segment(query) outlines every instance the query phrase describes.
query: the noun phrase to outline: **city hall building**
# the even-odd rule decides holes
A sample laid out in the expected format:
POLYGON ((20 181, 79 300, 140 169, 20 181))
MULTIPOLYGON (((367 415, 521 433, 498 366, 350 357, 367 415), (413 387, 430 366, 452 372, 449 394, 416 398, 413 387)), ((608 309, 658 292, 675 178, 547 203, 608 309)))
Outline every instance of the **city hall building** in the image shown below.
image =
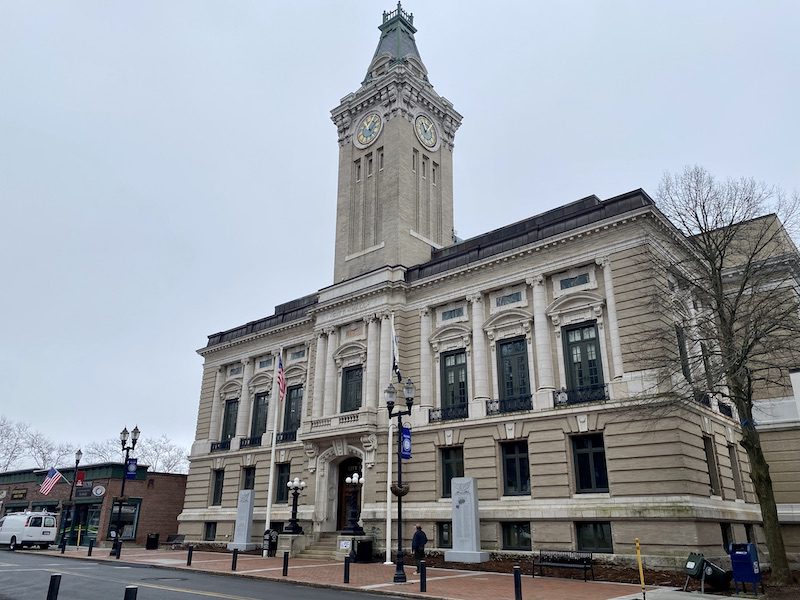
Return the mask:
MULTIPOLYGON (((405 407, 402 390, 392 372, 392 322, 397 333, 400 370, 416 386, 411 414, 402 421, 412 429, 412 458, 403 462, 403 479, 410 489, 403 502, 405 548, 417 522, 428 532, 430 550, 451 547, 451 477, 467 476, 477 480, 481 549, 514 553, 540 548, 586 549, 622 558, 632 556, 638 537, 651 564, 675 565, 690 549, 721 556, 723 542, 761 539, 760 518, 734 409, 709 393, 663 414, 642 406, 639 398, 661 385, 647 353, 654 347, 652 332, 668 324, 679 357, 678 314, 655 314, 653 297, 675 287, 662 265, 687 250, 686 241, 641 189, 605 199, 590 196, 467 240, 454 240, 453 148, 462 116, 432 85, 415 43, 413 16, 399 8, 383 15, 378 46, 362 84, 331 111, 339 147, 334 283, 277 307, 272 315, 211 336, 199 352, 204 361, 196 434, 179 530, 188 540, 222 544, 233 541, 239 490, 255 490, 252 543, 261 543, 270 492, 272 527, 287 523, 292 509, 286 482, 297 477, 307 483, 299 498, 298 517, 311 547, 345 528, 350 497, 355 494, 365 531, 382 553, 386 534, 388 459, 396 476, 396 440, 388 447, 390 422, 383 392, 391 382, 398 388, 397 405, 405 407), (278 402, 278 357, 285 367, 286 400, 278 402), (362 490, 344 483, 356 471, 366 479, 362 490), (271 456, 273 422, 277 422, 275 456, 271 456), (268 490, 270 464, 274 461, 273 486, 268 490)), ((780 445, 797 444, 797 402, 790 388, 781 402, 788 417, 780 445)), ((394 538, 397 506, 393 502, 390 514, 394 538)))

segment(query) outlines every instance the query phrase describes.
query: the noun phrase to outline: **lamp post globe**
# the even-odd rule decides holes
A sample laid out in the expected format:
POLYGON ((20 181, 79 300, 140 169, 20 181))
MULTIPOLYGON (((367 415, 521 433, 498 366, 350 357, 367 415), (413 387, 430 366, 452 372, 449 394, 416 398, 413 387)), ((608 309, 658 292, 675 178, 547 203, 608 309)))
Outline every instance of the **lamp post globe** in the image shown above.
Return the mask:
POLYGON ((287 488, 292 492, 292 510, 290 522, 283 531, 286 533, 297 535, 303 534, 303 529, 299 524, 297 517, 298 503, 298 498, 301 490, 305 489, 307 483, 298 477, 296 477, 287 481, 287 488))
POLYGON ((405 409, 396 409, 397 390, 391 382, 384 392, 389 419, 396 417, 398 434, 397 447, 397 482, 392 487, 392 491, 397 498, 397 539, 396 568, 392 582, 399 583, 405 583, 407 579, 404 569, 404 555, 402 533, 403 533, 402 500, 403 496, 409 492, 409 486, 403 484, 402 475, 402 457, 403 449, 402 426, 402 416, 411 415, 415 393, 414 384, 409 377, 404 384, 402 390, 406 405, 405 409))
POLYGON ((364 529, 357 523, 360 517, 359 504, 359 492, 364 484, 364 478, 357 473, 355 473, 345 478, 345 483, 353 489, 349 495, 348 523, 341 533, 353 535, 364 535, 364 529))

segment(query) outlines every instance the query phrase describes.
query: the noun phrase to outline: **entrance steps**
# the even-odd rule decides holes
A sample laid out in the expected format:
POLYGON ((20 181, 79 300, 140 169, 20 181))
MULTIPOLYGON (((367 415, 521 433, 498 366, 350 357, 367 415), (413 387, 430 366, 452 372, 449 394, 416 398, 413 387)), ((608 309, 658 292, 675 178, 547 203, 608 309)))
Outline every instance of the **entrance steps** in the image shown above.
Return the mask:
POLYGON ((335 554, 337 550, 337 544, 338 532, 323 532, 317 541, 309 545, 301 552, 297 554, 296 558, 320 560, 330 560, 335 559, 335 554))

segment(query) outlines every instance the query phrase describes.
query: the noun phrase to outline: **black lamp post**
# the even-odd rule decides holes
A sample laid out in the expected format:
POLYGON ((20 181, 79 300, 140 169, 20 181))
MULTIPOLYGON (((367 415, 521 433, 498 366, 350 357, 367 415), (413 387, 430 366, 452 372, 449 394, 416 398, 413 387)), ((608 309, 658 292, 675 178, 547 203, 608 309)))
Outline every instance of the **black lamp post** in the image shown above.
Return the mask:
POLYGON ((364 530, 358 523, 360 512, 358 508, 359 492, 364 483, 364 478, 355 472, 352 476, 348 476, 345 480, 346 485, 352 486, 352 492, 350 495, 350 502, 348 520, 348 524, 341 532, 353 535, 364 535, 364 530))
POLYGON ((403 445, 402 434, 402 416, 411 414, 415 391, 414 383, 408 378, 403 387, 403 391, 407 408, 395 410, 396 391, 394 385, 390 383, 384 393, 390 419, 396 416, 398 436, 397 447, 397 483, 391 487, 392 492, 397 498, 397 546, 396 569, 393 580, 396 583, 403 583, 407 581, 404 566, 402 507, 402 498, 409 492, 409 486, 402 483, 402 449, 403 445))
POLYGON ((303 534, 303 529, 299 524, 297 519, 298 499, 300 491, 306 487, 306 482, 301 480, 297 477, 287 483, 287 487, 291 490, 293 498, 292 499, 292 510, 290 522, 283 531, 287 533, 295 535, 303 534))
POLYGON ((123 505, 125 501, 125 486, 127 478, 127 468, 130 451, 134 449, 141 433, 136 425, 129 435, 127 428, 124 428, 120 434, 120 440, 122 449, 125 453, 124 470, 118 507, 116 526, 116 536, 114 543, 116 556, 119 556, 119 552, 122 544, 122 517, 123 505), (131 441, 130 445, 128 445, 129 436, 131 441))
POLYGON ((75 454, 75 468, 71 485, 67 507, 64 506, 61 513, 61 522, 60 529, 62 529, 61 543, 63 544, 66 536, 66 530, 64 527, 64 516, 67 508, 71 506, 70 531, 70 539, 74 528, 74 522, 75 514, 74 505, 72 504, 75 485, 78 471, 77 472, 78 466, 82 457, 82 453, 80 449, 78 449, 75 454))

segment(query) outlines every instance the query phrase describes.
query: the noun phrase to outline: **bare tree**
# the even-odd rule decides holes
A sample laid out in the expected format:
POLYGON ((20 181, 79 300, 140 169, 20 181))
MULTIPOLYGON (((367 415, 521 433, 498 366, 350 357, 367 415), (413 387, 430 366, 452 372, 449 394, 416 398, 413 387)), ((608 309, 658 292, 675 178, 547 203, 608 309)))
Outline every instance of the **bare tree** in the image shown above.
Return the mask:
POLYGON ((83 447, 84 460, 87 464, 91 463, 112 462, 119 462, 124 458, 119 439, 108 438, 108 439, 90 442, 83 447))
POLYGON ((30 429, 26 423, 18 422, 13 421, 4 416, 0 415, 0 473, 13 469, 25 455, 26 451, 25 441, 30 429))
POLYGON ((28 430, 23 439, 25 446, 25 454, 32 459, 36 466, 42 469, 57 466, 65 466, 65 460, 75 449, 71 443, 55 442, 40 432, 38 431, 28 430))
POLYGON ((186 473, 188 470, 187 450, 171 441, 166 434, 162 434, 159 438, 142 438, 137 446, 137 452, 141 461, 149 466, 150 470, 154 471, 176 473, 186 473))
POLYGON ((774 581, 779 584, 790 583, 790 574, 769 470, 753 413, 760 398, 779 397, 788 385, 788 368, 798 365, 797 336, 800 331, 800 295, 800 257, 790 235, 796 224, 800 200, 796 193, 789 198, 776 188, 748 179, 718 181, 701 167, 688 167, 680 174, 665 174, 658 191, 658 206, 689 241, 683 258, 670 257, 669 280, 661 301, 671 304, 676 317, 672 340, 678 339, 678 355, 664 361, 673 385, 668 393, 682 397, 681 401, 695 401, 703 389, 733 404, 740 419, 743 437, 741 444, 750 459, 752 481, 761 510, 774 581))

